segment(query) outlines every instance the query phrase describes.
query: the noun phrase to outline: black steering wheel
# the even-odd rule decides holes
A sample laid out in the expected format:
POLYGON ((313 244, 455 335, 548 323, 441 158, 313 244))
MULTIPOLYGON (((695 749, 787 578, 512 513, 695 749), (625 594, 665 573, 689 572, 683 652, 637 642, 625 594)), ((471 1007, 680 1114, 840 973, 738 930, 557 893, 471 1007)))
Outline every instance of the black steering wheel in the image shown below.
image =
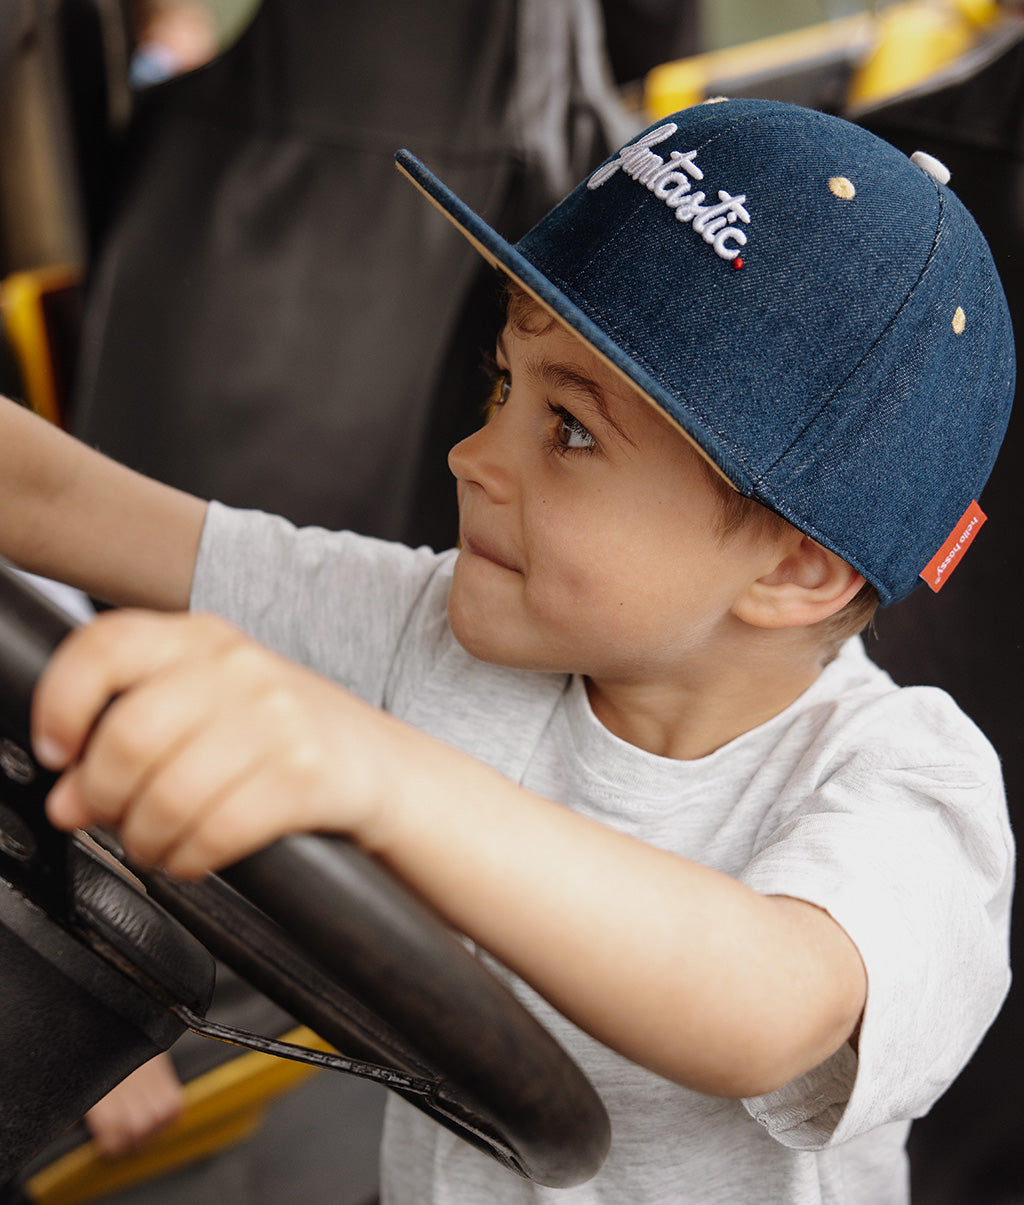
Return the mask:
MULTIPOLYGON (((376 1078, 516 1173, 547 1186, 566 1187, 589 1179, 602 1164, 611 1136, 603 1103, 580 1069, 494 973, 411 892, 375 861, 343 838, 291 835, 199 883, 179 883, 161 873, 133 870, 153 897, 218 958, 346 1056, 372 1064, 376 1078)), ((63 611, 0 564, 0 737, 27 754, 31 694, 46 661, 74 623, 63 611)))

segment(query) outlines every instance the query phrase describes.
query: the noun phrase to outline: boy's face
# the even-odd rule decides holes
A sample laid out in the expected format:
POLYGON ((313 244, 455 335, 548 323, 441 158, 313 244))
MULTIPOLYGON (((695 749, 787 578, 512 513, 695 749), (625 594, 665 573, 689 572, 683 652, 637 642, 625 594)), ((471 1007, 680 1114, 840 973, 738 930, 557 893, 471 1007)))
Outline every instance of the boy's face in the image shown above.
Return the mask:
POLYGON ((723 543, 715 532, 719 503, 694 452, 681 434, 577 337, 555 322, 534 335, 507 325, 499 339, 500 398, 491 422, 452 449, 448 462, 458 481, 461 545, 448 608, 454 633, 466 649, 483 660, 519 668, 583 673, 597 680, 650 682, 683 669, 692 674, 702 653, 712 661, 721 637, 737 622, 729 613, 733 600, 758 573, 764 553, 741 535, 723 543))

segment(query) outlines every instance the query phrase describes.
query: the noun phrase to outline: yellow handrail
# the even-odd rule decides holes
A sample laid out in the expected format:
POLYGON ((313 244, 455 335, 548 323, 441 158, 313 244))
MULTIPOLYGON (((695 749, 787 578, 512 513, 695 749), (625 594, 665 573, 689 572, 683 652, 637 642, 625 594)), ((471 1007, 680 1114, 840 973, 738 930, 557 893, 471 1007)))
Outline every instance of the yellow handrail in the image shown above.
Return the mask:
POLYGON ((846 100, 852 106, 881 100, 917 85, 971 48, 980 38, 1007 18, 998 0, 903 0, 871 11, 659 65, 651 70, 644 81, 644 108, 650 122, 698 102, 737 83, 819 62, 834 61, 848 65, 851 75, 846 100))
POLYGON ((47 295, 76 288, 79 281, 78 269, 67 265, 52 265, 34 269, 15 272, 0 281, 0 310, 7 339, 18 363, 26 395, 25 400, 34 411, 58 425, 62 417, 62 404, 55 367, 55 358, 64 350, 53 347, 51 330, 47 322, 44 303, 47 295))

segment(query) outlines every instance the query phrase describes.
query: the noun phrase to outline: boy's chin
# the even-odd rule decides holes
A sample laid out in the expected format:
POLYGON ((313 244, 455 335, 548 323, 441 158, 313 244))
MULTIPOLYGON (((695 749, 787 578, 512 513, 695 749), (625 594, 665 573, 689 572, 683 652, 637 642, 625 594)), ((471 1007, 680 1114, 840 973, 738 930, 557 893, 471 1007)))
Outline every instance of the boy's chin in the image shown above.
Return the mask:
POLYGON ((457 642, 468 654, 483 662, 510 669, 560 673, 572 671, 553 663, 554 658, 547 655, 545 651, 534 648, 527 648, 508 638, 507 633, 503 633, 498 623, 485 621, 480 622, 463 614, 450 604, 448 614, 450 627, 457 642))
POLYGON ((450 624, 456 640, 465 651, 476 659, 494 665, 515 669, 535 669, 539 667, 531 661, 516 655, 507 643, 496 638, 494 633, 482 633, 476 630, 474 625, 460 625, 457 621, 450 624))

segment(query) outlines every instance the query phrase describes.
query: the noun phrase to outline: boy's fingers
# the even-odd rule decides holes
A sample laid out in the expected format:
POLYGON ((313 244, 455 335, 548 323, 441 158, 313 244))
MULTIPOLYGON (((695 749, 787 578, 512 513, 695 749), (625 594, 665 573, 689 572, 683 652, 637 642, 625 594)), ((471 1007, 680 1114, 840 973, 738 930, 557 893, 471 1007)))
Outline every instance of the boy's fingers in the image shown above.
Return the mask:
POLYGON ((190 876, 221 866, 260 847, 300 822, 282 824, 284 812, 307 815, 306 803, 323 799, 324 756, 311 730, 321 726, 335 692, 318 679, 243 638, 233 627, 189 618, 126 614, 104 620, 97 632, 82 630, 60 647, 36 693, 36 733, 61 741, 71 762, 52 791, 46 808, 52 822, 63 829, 101 825, 117 829, 127 855, 142 864, 173 866, 190 876))
POLYGON ((96 721, 113 698, 183 658, 209 656, 240 637, 235 628, 211 617, 171 616, 126 611, 108 613, 72 633, 56 650, 37 684, 32 703, 33 746, 40 761, 50 769, 60 770, 78 757, 96 721))
POLYGON ((60 829, 68 830, 87 827, 93 823, 92 814, 84 799, 76 773, 74 769, 66 772, 51 790, 46 800, 46 814, 51 824, 60 829))
POLYGON ((287 798, 288 786, 269 763, 257 772, 240 780, 207 812, 202 815, 176 846, 167 851, 162 864, 168 873, 178 878, 194 879, 209 871, 216 871, 263 848, 294 826, 282 823, 281 800, 287 798))
POLYGON ((147 865, 165 864, 171 851, 183 843, 209 816, 222 810, 225 801, 247 780, 260 773, 276 751, 276 734, 260 721, 258 703, 242 709, 225 709, 193 732, 189 740, 180 744, 141 786, 137 795, 130 801, 120 827, 120 841, 130 857, 147 865))
POLYGON ((327 798, 338 804, 342 795, 328 784, 325 760, 335 769, 343 754, 332 742, 330 758, 323 757, 322 740, 309 736, 314 714, 322 717, 319 694, 309 701, 301 690, 310 684, 300 670, 300 682, 288 681, 294 671, 286 667, 283 679, 277 676, 236 700, 235 706, 218 709, 147 782, 129 808, 119 833, 129 855, 161 866, 180 877, 194 877, 209 870, 216 870, 261 848, 284 833, 317 826, 327 798), (194 806, 181 807, 182 800, 195 800, 194 806))
MULTIPOLYGON (((219 646, 206 655, 180 657, 120 693, 95 722, 80 760, 74 768, 73 784, 86 804, 89 822, 108 826, 129 824, 128 834, 138 831, 130 822, 140 803, 146 803, 147 830, 136 856, 149 862, 159 853, 160 843, 175 839, 176 829, 186 822, 185 810, 205 807, 207 798, 218 791, 225 778, 240 772, 254 753, 245 733, 232 732, 237 748, 219 750, 204 734, 225 723, 253 688, 252 675, 239 674, 219 646), (205 752, 199 760, 192 751, 197 740, 205 752)), ((52 813, 56 823, 65 804, 58 798, 52 813)))
POLYGON ((74 633, 55 654, 35 691, 33 736, 40 751, 49 742, 64 751, 49 764, 65 770, 48 801, 48 815, 59 828, 116 827, 128 856, 187 878, 220 868, 299 828, 340 827, 353 830, 382 794, 371 774, 352 774, 343 753, 366 727, 366 716, 343 691, 251 642, 231 626, 214 619, 124 612, 100 617, 93 626, 74 633))

